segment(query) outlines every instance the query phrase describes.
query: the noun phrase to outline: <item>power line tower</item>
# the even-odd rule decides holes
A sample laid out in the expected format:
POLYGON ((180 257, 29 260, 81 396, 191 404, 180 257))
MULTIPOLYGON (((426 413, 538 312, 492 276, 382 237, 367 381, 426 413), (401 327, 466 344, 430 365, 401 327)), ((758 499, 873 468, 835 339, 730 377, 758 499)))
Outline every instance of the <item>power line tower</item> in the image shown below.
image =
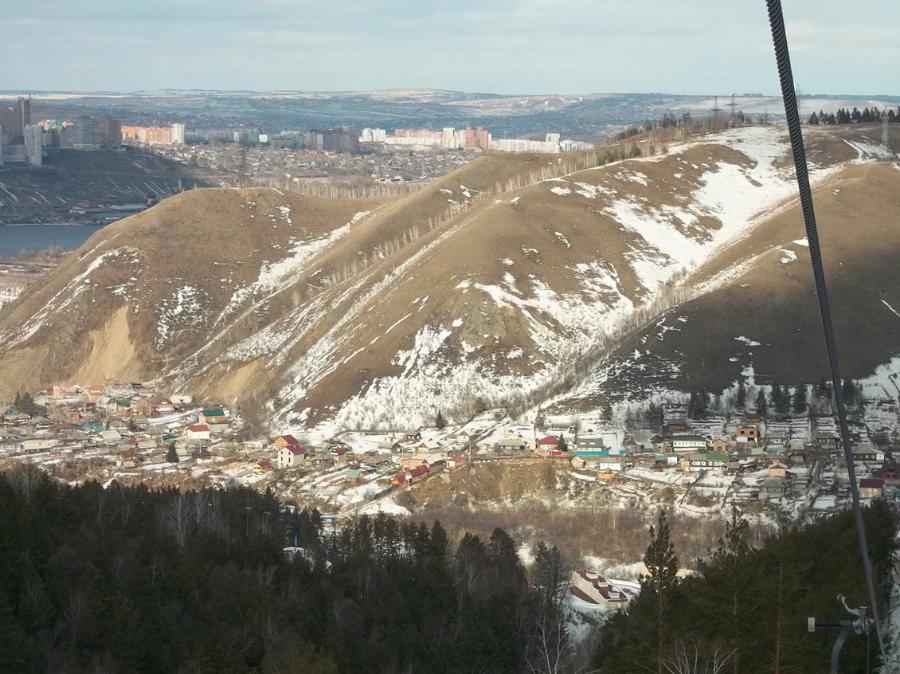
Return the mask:
POLYGON ((736 117, 736 97, 734 93, 731 96, 730 104, 729 102, 726 106, 730 108, 729 114, 729 126, 734 128, 736 117))
POLYGON ((241 145, 239 152, 238 186, 241 188, 246 188, 250 186, 249 181, 247 158, 248 150, 246 145, 241 145))
POLYGON ((889 126, 887 110, 886 108, 882 113, 881 117, 882 125, 882 144, 889 152, 891 151, 889 135, 889 126))
POLYGON ((718 98, 717 94, 714 98, 714 104, 712 109, 713 117, 713 126, 715 129, 718 125, 719 114, 721 110, 718 103, 718 98))

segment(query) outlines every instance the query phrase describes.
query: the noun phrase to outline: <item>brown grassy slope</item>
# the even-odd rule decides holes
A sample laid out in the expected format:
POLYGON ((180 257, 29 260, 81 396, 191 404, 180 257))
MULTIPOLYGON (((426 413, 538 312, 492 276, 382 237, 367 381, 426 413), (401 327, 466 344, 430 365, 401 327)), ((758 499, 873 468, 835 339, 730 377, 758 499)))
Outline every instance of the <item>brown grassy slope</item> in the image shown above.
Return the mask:
POLYGON ((355 212, 378 203, 318 199, 291 194, 282 195, 270 190, 209 190, 186 191, 140 214, 105 227, 71 255, 42 283, 32 287, 18 302, 5 311, 0 322, 0 335, 10 337, 59 294, 56 306, 71 298, 66 309, 50 311, 41 329, 25 342, 10 349, 5 338, 0 356, 0 395, 22 388, 34 388, 78 375, 79 383, 95 383, 94 376, 148 378, 156 375, 161 365, 191 354, 206 338, 210 325, 231 297, 235 288, 256 279, 261 263, 285 257, 292 240, 316 239, 347 223, 355 212), (198 322, 179 331, 175 340, 159 345, 156 325, 161 307, 171 303, 174 290, 187 284, 202 290, 202 310, 197 313, 198 322), (65 286, 102 253, 119 249, 128 252, 97 268, 80 292, 65 286), (127 342, 130 355, 110 356, 109 348, 121 349, 127 342), (278 208, 290 206, 292 223, 288 223, 278 208), (130 287, 123 296, 109 290, 124 284, 130 287), (114 319, 127 304, 127 321, 114 319), (104 362, 91 362, 95 356, 104 362))
MULTIPOLYGON (((683 305, 670 314, 666 324, 677 329, 663 332, 656 325, 624 343, 611 359, 613 377, 594 395, 580 403, 594 404, 606 393, 619 394, 661 384, 683 390, 721 390, 736 380, 742 367, 752 362, 758 383, 789 383, 816 382, 826 376, 821 327, 807 248, 793 243, 805 236, 800 209, 795 205, 762 224, 751 236, 712 260, 695 277, 704 281, 710 274, 767 250, 746 274, 715 291, 683 305), (793 251, 799 259, 783 263, 781 249, 793 251), (762 346, 747 346, 734 338, 741 336, 760 342, 762 346), (636 348, 645 353, 635 362, 628 363, 636 348)), ((815 192, 815 204, 835 328, 845 377, 863 378, 900 351, 900 320, 882 303, 882 299, 897 309, 900 300, 900 273, 896 270, 900 241, 900 173, 888 164, 848 167, 815 192)))

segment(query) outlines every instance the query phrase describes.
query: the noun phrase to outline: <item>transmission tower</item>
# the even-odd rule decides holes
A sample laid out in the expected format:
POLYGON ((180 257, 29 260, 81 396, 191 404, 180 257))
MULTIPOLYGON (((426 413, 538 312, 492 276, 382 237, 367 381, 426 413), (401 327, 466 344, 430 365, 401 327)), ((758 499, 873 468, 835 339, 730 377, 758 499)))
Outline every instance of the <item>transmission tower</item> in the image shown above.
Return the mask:
POLYGON ((713 127, 717 127, 718 123, 719 113, 721 110, 718 104, 718 98, 717 94, 714 98, 714 104, 712 109, 713 117, 713 127))
POLYGON ((247 164, 247 157, 248 151, 246 145, 241 145, 239 152, 238 187, 245 188, 249 187, 249 180, 247 164))
POLYGON ((736 117, 736 97, 734 93, 732 93, 730 102, 726 106, 730 108, 729 119, 729 126, 734 128, 736 117))

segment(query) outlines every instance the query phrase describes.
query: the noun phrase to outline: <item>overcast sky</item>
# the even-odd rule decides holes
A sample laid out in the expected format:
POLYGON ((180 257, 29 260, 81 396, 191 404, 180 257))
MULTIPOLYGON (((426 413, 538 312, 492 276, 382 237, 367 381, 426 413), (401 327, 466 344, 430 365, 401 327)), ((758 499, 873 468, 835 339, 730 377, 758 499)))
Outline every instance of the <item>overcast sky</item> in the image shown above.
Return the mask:
MULTIPOLYGON (((0 0, 4 32, 0 44, 0 89, 129 91, 164 88, 327 90, 422 87, 504 93, 668 92, 677 93, 778 92, 764 0, 375 0, 65 0, 0 0)), ((805 93, 900 94, 900 0, 784 0, 797 87, 805 93)))

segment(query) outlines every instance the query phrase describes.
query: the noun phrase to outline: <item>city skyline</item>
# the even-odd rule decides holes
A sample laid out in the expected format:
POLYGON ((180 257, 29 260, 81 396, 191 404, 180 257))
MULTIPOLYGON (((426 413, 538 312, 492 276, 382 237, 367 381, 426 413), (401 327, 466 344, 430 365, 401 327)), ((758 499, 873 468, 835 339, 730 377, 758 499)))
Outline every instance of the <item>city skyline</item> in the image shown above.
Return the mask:
MULTIPOLYGON (((653 0, 638 3, 574 0, 561 9, 547 0, 417 3, 395 0, 372 0, 349 9, 319 1, 260 0, 255 2, 196 0, 188 4, 166 0, 151 7, 128 0, 111 6, 96 0, 74 0, 63 6, 43 0, 10 8, 1 90, 88 91, 132 91, 166 89, 329 91, 417 88, 508 94, 575 94, 595 91, 706 94, 726 91, 775 93, 777 86, 763 2, 726 5, 707 0, 677 6, 653 0), (34 60, 32 46, 41 43, 43 58, 34 60)), ((864 13, 838 0, 798 0, 785 8, 799 90, 857 95, 900 93, 900 75, 890 65, 900 57, 900 5, 889 0, 872 0, 864 13)))

